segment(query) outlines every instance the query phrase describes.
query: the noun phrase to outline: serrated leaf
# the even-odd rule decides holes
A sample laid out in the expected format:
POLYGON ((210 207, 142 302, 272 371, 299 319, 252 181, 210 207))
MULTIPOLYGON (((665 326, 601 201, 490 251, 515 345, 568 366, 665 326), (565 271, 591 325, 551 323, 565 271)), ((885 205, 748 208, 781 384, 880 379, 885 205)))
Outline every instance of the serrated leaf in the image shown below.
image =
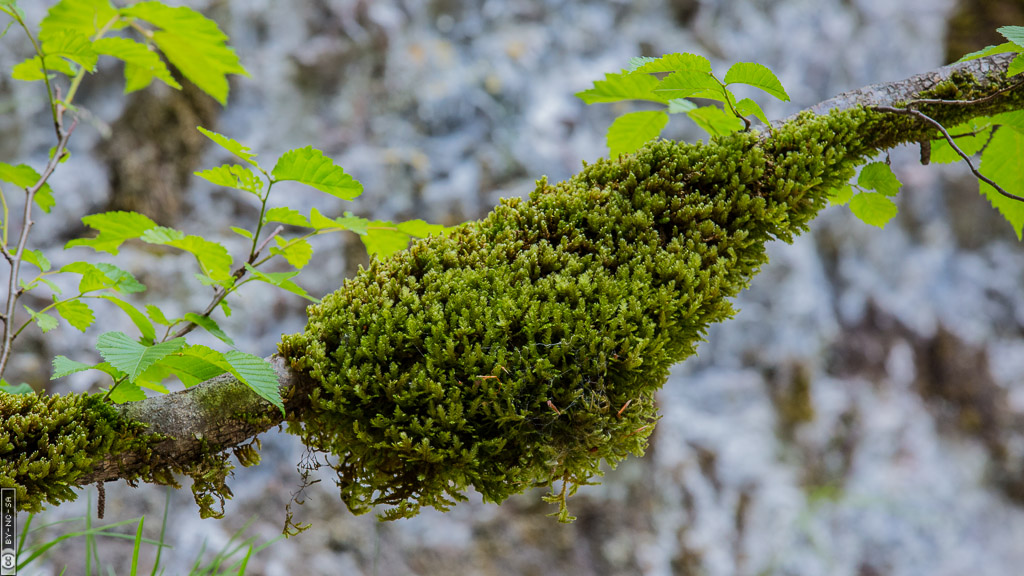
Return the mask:
POLYGON ((428 223, 420 219, 416 219, 402 222, 397 224, 397 230, 418 238, 425 238, 432 235, 442 235, 446 232, 446 227, 442 225, 428 223))
POLYGON ((237 234, 247 239, 251 240, 254 237, 251 231, 239 227, 231 226, 230 229, 237 234))
POLYGON ((62 58, 72 61, 90 72, 94 72, 98 60, 99 54, 93 49, 92 44, 88 37, 81 33, 73 30, 62 30, 45 37, 42 43, 42 49, 47 67, 52 66, 54 62, 53 58, 62 58))
POLYGON ((77 246, 85 246, 90 247, 99 252, 106 252, 117 256, 119 247, 127 240, 141 237, 148 230, 157 227, 156 223, 146 216, 134 212, 114 211, 82 217, 82 223, 100 232, 95 238, 71 240, 65 245, 65 249, 77 246))
POLYGON ((146 316, 133 305, 116 297, 108 295, 100 295, 96 297, 109 301, 121 309, 132 321, 139 330, 142 338, 147 344, 155 341, 156 337, 155 328, 146 316))
POLYGON ((379 220, 370 222, 365 235, 360 237, 369 255, 384 258, 408 248, 411 238, 409 234, 400 231, 393 223, 379 220))
POLYGON ((296 181, 313 187, 323 192, 344 200, 351 200, 359 196, 363 190, 362 184, 355 180, 320 151, 310 146, 302 148, 290 150, 280 157, 271 173, 276 181, 296 181))
POLYGON ((286 207, 276 207, 268 210, 263 218, 267 222, 276 222, 289 225, 305 227, 310 227, 310 223, 308 219, 296 210, 286 207))
POLYGON ((232 309, 228 303, 226 298, 220 301, 219 305, 223 312, 226 317, 231 317, 232 313, 232 309))
POLYGON ((721 94, 724 89, 714 77, 709 73, 697 70, 680 70, 669 75, 662 80, 654 90, 668 99, 695 97, 707 97, 707 93, 714 93, 721 94))
POLYGON ((622 154, 629 154, 634 152, 647 142, 657 137, 668 122, 668 114, 663 111, 643 111, 625 114, 617 118, 608 129, 606 140, 610 158, 615 158, 622 154))
POLYGON ((896 176, 892 172, 889 166, 883 162, 873 162, 866 165, 862 168, 857 182, 858 186, 866 190, 874 190, 886 196, 893 196, 897 194, 902 184, 896 176))
POLYGON ((318 302, 319 300, 311 296, 302 288, 290 280, 298 275, 299 271, 272 273, 264 273, 254 268, 246 262, 245 267, 253 276, 257 280, 276 286, 313 302, 318 302))
POLYGON ((71 360, 62 355, 58 355, 52 360, 53 369, 53 373, 50 379, 55 380, 69 375, 75 373, 93 369, 93 365, 71 360))
MULTIPOLYGON (((674 53, 664 55, 659 58, 653 58, 645 62, 634 71, 641 73, 656 73, 673 72, 683 70, 692 70, 709 74, 713 71, 711 65, 707 58, 699 55, 688 53, 674 53)), ((632 65, 633 60, 629 61, 632 65)))
POLYGON ((31 394, 35 392, 31 386, 25 383, 21 383, 17 385, 11 385, 4 381, 0 381, 0 393, 13 394, 11 395, 27 394, 31 394))
POLYGON ((1007 72, 1007 77, 1012 77, 1024 71, 1024 54, 1020 54, 1012 60, 1008 67, 1007 72))
POLYGON ((55 307, 56 312, 72 326, 82 332, 83 332, 95 322, 95 315, 88 305, 80 300, 72 299, 58 302, 55 307))
POLYGON ((301 269, 307 265, 313 254, 313 249, 311 244, 305 240, 297 240, 287 241, 278 236, 274 238, 278 246, 270 248, 270 253, 274 255, 280 255, 286 259, 291 265, 297 269, 301 269))
POLYGON ((225 373, 229 371, 229 366, 222 353, 202 345, 191 345, 177 352, 168 355, 154 364, 153 368, 161 368, 179 378, 187 388, 225 373))
POLYGON ((853 195, 853 188, 848 184, 837 188, 830 190, 829 199, 831 205, 844 205, 849 202, 853 195))
POLYGON ((160 29, 152 34, 152 40, 176 68, 199 88, 225 106, 229 90, 227 74, 249 75, 232 49, 226 45, 227 36, 220 30, 216 23, 189 7, 169 7, 157 2, 143 2, 121 9, 121 14, 144 20, 160 29))
POLYGON ((670 114, 686 113, 697 108, 696 104, 689 100, 680 98, 669 100, 667 111, 670 114))
MULTIPOLYGON (((973 121, 955 127, 949 131, 951 135, 956 136, 954 140, 958 148, 970 157, 978 153, 988 142, 992 132, 992 127, 978 127, 973 121), (978 132, 972 135, 962 135, 976 131, 978 132)), ((930 158, 931 162, 940 164, 957 162, 962 159, 943 137, 932 141, 930 158)))
POLYGON ((782 84, 771 70, 761 64, 748 62, 740 62, 734 64, 727 73, 724 80, 726 84, 740 83, 756 87, 783 101, 789 101, 790 99, 782 84))
POLYGON ((34 265, 43 272, 48 272, 51 268, 51 263, 40 250, 25 249, 22 256, 24 261, 34 265))
POLYGON ((28 307, 23 305, 23 307, 31 316, 33 320, 39 327, 44 334, 58 327, 58 320, 54 317, 46 313, 38 312, 28 307))
POLYGON ((216 321, 209 317, 190 312, 184 315, 184 320, 194 323, 202 328, 220 340, 231 346, 235 346, 233 340, 221 329, 216 321))
POLYGON ((97 53, 117 58, 126 64, 125 73, 126 84, 124 93, 130 93, 147 87, 154 77, 175 89, 181 89, 181 86, 172 75, 164 62, 156 52, 145 45, 128 38, 115 37, 97 39, 93 44, 93 48, 97 53))
POLYGON ((206 129, 197 125, 197 130, 224 149, 254 167, 259 167, 254 159, 256 155, 249 147, 223 135, 206 129))
POLYGON ((182 236, 181 232, 170 228, 160 227, 148 231, 141 238, 144 242, 170 246, 189 252, 195 256, 204 275, 219 283, 225 282, 231 275, 232 258, 226 248, 220 244, 195 235, 182 236))
POLYGON ((338 228, 348 230, 356 233, 360 235, 366 235, 370 221, 364 218, 354 216, 349 212, 345 212, 345 216, 333 219, 328 218, 322 215, 316 208, 312 208, 309 219, 310 225, 317 230, 333 229, 338 228))
MULTIPOLYGON (((25 164, 11 165, 6 163, 0 162, 0 181, 8 182, 22 188, 29 188, 33 186, 41 179, 41 175, 33 168, 25 164)), ((34 197, 34 201, 44 212, 49 213, 55 202, 52 189, 48 183, 44 183, 36 193, 34 197)))
POLYGON ((109 392, 109 399, 117 404, 122 404, 130 402, 135 402, 143 400, 147 397, 142 389, 135 383, 131 381, 122 381, 109 392))
POLYGON ((623 72, 624 73, 607 73, 604 80, 595 80, 593 88, 574 94, 587 104, 616 102, 630 100, 643 100, 666 104, 670 97, 659 94, 654 91, 659 83, 658 79, 647 74, 623 72))
MULTIPOLYGON (((1021 170, 1021 158, 1024 158, 1024 134, 1013 130, 1001 129, 995 133, 982 155, 979 171, 1009 193, 1024 197, 1024 174, 1021 170)), ((985 183, 980 183, 981 192, 1012 226, 1020 241, 1024 230, 1024 203, 1001 195, 992 187, 985 183)))
POLYGON ((1017 52, 1021 48, 1012 42, 1007 42, 999 45, 988 46, 980 50, 962 56, 957 62, 963 62, 989 56, 1009 52, 1017 52))
POLYGON ((744 129, 744 122, 739 118, 713 105, 699 108, 688 113, 688 117, 696 123, 701 128, 713 136, 722 136, 744 129))
POLYGON ((145 307, 147 315, 155 322, 164 326, 169 326, 175 323, 179 319, 169 320, 165 315, 161 309, 154 305, 146 305, 145 307))
POLYGON ((83 275, 78 288, 80 293, 85 293, 103 289, 111 289, 124 293, 135 293, 145 291, 145 286, 138 282, 132 274, 108 263, 99 263, 95 264, 79 261, 64 266, 59 271, 63 273, 75 273, 83 275))
POLYGON ((1018 48, 1020 50, 1024 50, 1024 26, 1004 26, 997 29, 1000 34, 1010 42, 1014 43, 1018 48))
POLYGON ((646 64, 657 61, 659 59, 655 57, 631 57, 628 62, 628 67, 627 65, 626 71, 631 72, 635 71, 646 64))
MULTIPOLYGON (((38 55, 21 62, 13 67, 11 73, 11 77, 16 80, 25 81, 39 81, 44 80, 46 76, 43 71, 43 60, 38 55)), ((49 72, 57 72, 72 76, 76 74, 70 63, 62 58, 54 56, 46 59, 46 70, 49 72)))
POLYGON ((862 192, 853 196, 849 203, 850 208, 854 215, 867 224, 883 228, 888 221, 895 217, 898 211, 897 206, 886 196, 877 192, 862 192))
MULTIPOLYGON (((118 18, 118 13, 108 0, 62 0, 49 9, 46 17, 41 21, 39 37, 44 41, 65 31, 73 31, 89 38, 93 37, 113 19, 118 18)), ((119 22, 110 29, 117 29, 123 27, 119 22)))
POLYGON ((137 342, 121 332, 106 332, 97 339, 96 349, 100 352, 101 356, 115 368, 125 373, 132 382, 155 362, 185 346, 185 338, 177 338, 163 343, 150 346, 145 346, 137 342))
POLYGON ((278 381, 276 372, 270 362, 254 355, 233 350, 224 354, 224 358, 230 367, 232 373, 261 397, 280 409, 283 415, 285 411, 280 393, 280 385, 278 381))
POLYGON ((259 177, 249 169, 236 164, 237 165, 224 165, 202 171, 194 172, 194 174, 216 185, 232 188, 249 192, 257 196, 262 196, 263 184, 259 177))
POLYGON ((744 98, 735 104, 737 110, 744 117, 753 115, 760 121, 767 126, 770 124, 765 114, 760 106, 753 100, 749 98, 744 98))

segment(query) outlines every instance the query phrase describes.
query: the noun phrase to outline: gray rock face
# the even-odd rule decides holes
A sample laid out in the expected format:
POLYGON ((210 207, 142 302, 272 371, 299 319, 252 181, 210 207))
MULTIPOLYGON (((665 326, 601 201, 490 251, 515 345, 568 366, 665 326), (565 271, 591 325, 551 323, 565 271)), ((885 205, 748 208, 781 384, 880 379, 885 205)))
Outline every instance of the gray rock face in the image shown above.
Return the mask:
MULTIPOLYGON (((739 315, 714 329, 696 358, 678 367, 660 395, 663 414, 648 454, 608 472, 601 485, 582 488, 571 504, 579 520, 569 527, 555 523, 536 491, 497 507, 474 502, 387 525, 347 513, 328 479, 306 490, 307 505, 293 510, 314 528, 255 555, 248 565, 254 574, 585 574, 1000 575, 1014 573, 1024 560, 1023 410, 1024 406, 1024 249, 980 197, 963 167, 919 166, 915 150, 895 150, 892 167, 904 183, 899 217, 881 231, 857 222, 843 207, 830 209, 795 244, 771 246, 772 261, 738 299, 739 315)), ((99 126, 147 126, 181 142, 182 157, 165 158, 174 147, 138 151, 143 174, 155 161, 169 178, 227 160, 219 150, 188 147, 193 117, 253 147, 268 164, 287 148, 313 144, 332 156, 367 187, 357 204, 343 205, 315 192, 282 187, 279 200, 298 209, 450 223, 481 216, 502 196, 526 194, 541 175, 560 180, 605 152, 603 131, 624 106, 584 106, 572 95, 634 56, 684 50, 706 54, 720 71, 735 61, 759 61, 777 72, 794 101, 783 104, 751 92, 776 119, 850 88, 900 78, 941 65, 947 1, 638 2, 322 0, 306 1, 194 2, 224 26, 252 76, 235 82, 227 109, 162 91, 122 98, 116 72, 101 73, 82 98, 99 126)), ((172 494, 165 565, 172 574, 191 566, 202 546, 218 551, 251 514, 258 518, 245 534, 272 539, 284 521, 284 508, 299 483, 295 465, 303 459, 302 446, 286 435, 263 438, 263 465, 237 471, 226 521, 200 521, 187 491, 172 494)), ((75 139, 73 164, 58 171, 52 181, 61 205, 37 226, 37 247, 60 249, 81 215, 125 201, 117 183, 133 177, 130 158, 98 129, 83 125, 75 139)), ((173 201, 155 205, 164 224, 218 236, 237 254, 243 248, 226 226, 256 218, 254 199, 215 190, 194 177, 173 201)), ((302 301, 255 287, 240 297, 226 322, 240 349, 269 354, 281 333, 302 328, 302 301)), ((149 296, 173 311, 201 310, 210 296, 191 283, 192 259, 134 248, 115 261, 150 285, 149 296)), ((4 161, 40 161, 52 137, 35 86, 6 83, 1 96, 15 112, 1 117, 4 161)), ((60 338, 25 344, 9 380, 43 381, 52 354, 86 357, 97 334, 60 329, 60 338)), ((365 257, 355 238, 320 238, 315 268, 299 279, 314 295, 330 291, 365 257)), ((124 519, 147 513, 147 527, 157 526, 164 500, 162 489, 109 486, 107 518, 124 519)), ((130 549, 105 540, 100 555, 115 566, 127 565, 130 549)), ((41 568, 81 565, 79 550, 66 550, 41 568)), ((700 134, 677 117, 665 135, 692 140, 700 134)), ((49 519, 82 513, 84 501, 47 513, 49 519)), ((80 390, 94 383, 87 375, 55 387, 80 390)), ((84 256, 77 250, 53 258, 57 264, 84 256)), ((16 54, 0 53, 5 70, 16 54)))

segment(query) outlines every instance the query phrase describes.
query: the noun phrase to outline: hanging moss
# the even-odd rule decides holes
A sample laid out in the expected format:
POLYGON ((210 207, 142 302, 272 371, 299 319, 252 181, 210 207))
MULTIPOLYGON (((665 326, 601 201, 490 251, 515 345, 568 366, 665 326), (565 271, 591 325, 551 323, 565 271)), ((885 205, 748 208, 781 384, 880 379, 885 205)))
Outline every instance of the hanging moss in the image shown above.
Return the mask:
MULTIPOLYGON (((775 238, 790 241, 827 202, 827 190, 846 182, 870 150, 860 143, 859 130, 872 114, 859 110, 822 117, 804 116, 765 140, 752 133, 738 133, 710 144, 652 143, 633 155, 591 164, 570 179, 552 186, 542 179, 528 201, 504 200, 482 221, 468 223, 449 236, 426 239, 390 259, 377 260, 311 309, 305 332, 283 338, 281 353, 322 385, 312 393, 312 408, 289 428, 312 447, 336 455, 337 479, 343 500, 357 514, 379 504, 390 505, 385 518, 412 516, 424 505, 446 510, 470 486, 494 503, 526 489, 562 481, 571 489, 598 474, 601 461, 614 465, 630 454, 642 454, 657 417, 654 395, 667 378, 670 366, 693 354, 709 326, 734 314, 729 302, 766 260, 764 243, 775 238)), ((565 520, 564 489, 556 497, 565 520)))

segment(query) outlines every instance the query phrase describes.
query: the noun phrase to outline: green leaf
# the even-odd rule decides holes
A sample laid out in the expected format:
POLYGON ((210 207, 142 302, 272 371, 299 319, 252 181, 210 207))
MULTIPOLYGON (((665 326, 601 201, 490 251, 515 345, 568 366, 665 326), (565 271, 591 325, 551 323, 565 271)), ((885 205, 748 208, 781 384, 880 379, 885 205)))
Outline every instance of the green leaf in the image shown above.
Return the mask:
POLYGON ((75 273, 83 275, 78 288, 79 292, 84 293, 105 289, 111 289, 124 293, 135 293, 145 291, 145 286, 138 282, 132 274, 108 263, 99 263, 95 264, 79 261, 64 266, 59 271, 63 273, 75 273))
MULTIPOLYGON (((1024 158, 1024 134, 1014 130, 1000 129, 994 134, 988 146, 982 154, 979 171, 1009 193, 1024 197, 1024 173, 1021 169, 1021 158, 1024 158)), ((1024 203, 1001 195, 990 185, 981 183, 981 192, 1012 226, 1020 241, 1024 230, 1024 203)))
POLYGON ((202 328, 220 340, 231 346, 235 346, 233 340, 221 329, 216 321, 209 317, 190 312, 184 315, 184 320, 194 323, 202 328))
POLYGON ((34 265, 43 272, 48 272, 51 268, 51 263, 40 250, 25 249, 22 256, 24 261, 34 265))
POLYGON ((1014 43, 1017 47, 1018 50, 1024 50, 1024 26, 1004 26, 997 29, 998 32, 1002 35, 1010 42, 1014 43))
POLYGON ((0 381, 0 392, 14 395, 23 394, 31 394, 35 392, 32 387, 25 383, 21 383, 17 385, 11 385, 6 383, 6 381, 0 381))
POLYGON ((253 234, 249 230, 233 226, 231 226, 230 229, 237 234, 245 238, 250 240, 253 238, 253 234))
POLYGON ((149 318, 158 324, 165 326, 169 326, 177 322, 178 319, 173 320, 169 320, 165 315, 161 309, 154 305, 146 305, 145 308, 149 318))
POLYGON ((71 299, 62 301, 56 304, 55 311, 62 317, 72 326, 82 332, 84 331, 95 322, 95 315, 88 305, 77 299, 71 299))
POLYGON ((141 237, 148 230, 157 227, 156 223, 146 216, 134 212, 114 211, 82 217, 82 222, 92 228, 99 231, 98 237, 92 238, 71 240, 65 245, 65 249, 77 246, 85 246, 90 247, 99 252, 106 252, 117 256, 119 247, 127 240, 141 237))
POLYGON ((628 65, 626 69, 627 72, 633 72, 645 65, 649 63, 657 61, 660 58, 652 57, 631 57, 628 62, 628 65))
POLYGON ((320 301, 310 295, 302 288, 290 280, 299 274, 299 271, 272 273, 265 273, 253 268, 250 264, 246 263, 245 268, 252 274, 255 279, 278 287, 304 298, 313 302, 320 301))
POLYGON ((1011 77, 1024 72, 1024 54, 1020 54, 1012 60, 1008 67, 1007 72, 1007 77, 1011 77))
POLYGON ((446 232, 446 227, 442 225, 428 223, 420 219, 416 219, 398 223, 397 230, 418 238, 425 238, 432 235, 442 235, 446 232))
POLYGON ((287 241, 276 235, 274 239, 279 246, 270 248, 271 255, 282 255, 295 269, 301 269, 307 265, 313 254, 313 249, 307 240, 297 240, 287 241))
MULTIPOLYGON (((699 55, 688 53, 674 53, 664 55, 659 58, 644 59, 643 63, 634 70, 639 73, 656 73, 673 72, 683 70, 691 70, 710 74, 712 71, 711 63, 704 57, 699 55)), ((631 59, 629 64, 633 65, 635 59, 631 59)))
POLYGON ((829 200, 831 205, 844 205, 849 202, 853 195, 853 188, 848 184, 841 187, 830 190, 829 200))
POLYGON ((670 114, 686 113, 697 108, 696 104, 689 100, 680 98, 669 100, 667 111, 670 114))
POLYGON ((233 260, 225 247, 218 243, 193 235, 183 236, 181 232, 170 228, 161 227, 149 231, 140 238, 144 241, 150 243, 171 246, 188 252, 194 255, 199 263, 203 274, 220 283, 227 281, 231 276, 231 267, 233 260))
POLYGON ((197 129, 208 138, 217 144, 221 147, 252 166, 257 167, 259 166, 253 159, 256 155, 249 147, 223 135, 206 129, 197 125, 197 129))
POLYGON ((122 15, 141 19, 161 29, 152 34, 152 39, 168 59, 181 73, 198 87, 222 104, 226 104, 229 88, 227 74, 249 75, 232 49, 226 45, 227 37, 214 22, 189 7, 169 7, 157 2, 142 2, 120 10, 122 15))
POLYGON ((45 37, 42 43, 42 50, 48 67, 53 65, 55 58, 64 58, 77 64, 90 72, 94 72, 99 55, 93 48, 92 43, 86 35, 72 30, 62 30, 45 37))
POLYGON ((276 372, 270 362, 254 355, 233 350, 224 354, 224 358, 230 367, 232 373, 261 397, 280 409, 284 415, 283 401, 280 395, 280 385, 278 381, 276 372))
POLYGON ((126 313, 138 329, 143 340, 148 344, 154 342, 156 338, 155 328, 146 316, 133 305, 116 297, 108 295, 100 295, 96 297, 109 301, 119 307, 122 311, 126 313))
POLYGON ((335 229, 339 228, 354 232, 362 236, 367 234, 367 227, 371 224, 369 220, 359 217, 355 217, 349 212, 345 212, 345 216, 333 219, 328 218, 322 215, 316 208, 312 208, 309 221, 311 227, 317 230, 335 229))
POLYGON ((98 338, 96 348, 107 362, 119 370, 127 374, 129 381, 133 382, 147 369, 155 362, 185 346, 185 338, 178 338, 151 346, 142 345, 121 332, 106 332, 98 338))
POLYGON ((46 313, 37 312, 27 306, 22 306, 31 316, 34 322, 37 324, 44 334, 54 329, 58 326, 58 320, 54 317, 46 313))
POLYGON ((771 70, 761 64, 746 62, 740 62, 731 66, 724 79, 726 84, 733 84, 738 83, 753 86, 762 90, 783 101, 789 101, 790 99, 782 84, 771 70))
POLYGON ((749 98, 745 98, 736 103, 736 108, 743 117, 753 115, 760 121, 767 126, 771 125, 765 114, 759 105, 753 100, 749 98))
POLYGON ((663 111, 643 111, 625 114, 617 118, 609 128, 606 140, 611 159, 623 154, 629 154, 634 152, 647 142, 657 137, 668 122, 668 114, 663 111))
MULTIPOLYGON (((14 66, 11 72, 12 79, 26 81, 43 81, 46 76, 43 71, 43 60, 38 56, 34 56, 14 66)), ((69 76, 74 76, 76 72, 69 62, 59 57, 51 57, 46 59, 46 68, 48 72, 57 72, 65 74, 69 76)), ((50 73, 50 77, 54 76, 50 73)))
POLYGON ((708 97, 705 93, 716 94, 722 94, 724 89, 721 85, 710 73, 697 70, 681 70, 671 74, 663 79, 654 91, 669 99, 695 97, 708 97))
MULTIPOLYGON (((25 164, 12 165, 0 162, 0 181, 8 182, 20 188, 29 188, 33 186, 41 179, 41 175, 33 168, 25 164)), ((55 202, 52 189, 48 183, 44 183, 37 192, 34 197, 34 201, 44 212, 49 213, 55 202)))
POLYGON ((289 150, 278 160, 272 172, 275 181, 296 181, 313 187, 323 192, 344 200, 351 200, 359 196, 363 190, 362 184, 355 180, 320 151, 310 146, 302 148, 289 150))
POLYGON ((110 400, 117 404, 122 404, 144 400, 147 397, 140 387, 135 383, 131 381, 122 381, 111 391, 109 396, 110 400))
POLYGON ((976 59, 988 56, 1009 52, 1017 52, 1021 50, 1021 47, 1012 42, 1008 42, 999 45, 989 46, 977 51, 967 54, 960 58, 957 62, 962 62, 976 59))
POLYGON ((250 192, 257 196, 262 198, 263 184, 260 178, 249 169, 239 165, 224 165, 202 171, 194 172, 194 174, 216 185, 237 189, 250 192))
MULTIPOLYGON (((93 37, 113 19, 118 18, 119 14, 108 0, 63 0, 49 9, 46 17, 41 21, 39 37, 44 41, 65 31, 72 31, 89 38, 93 37)), ((117 29, 124 27, 119 22, 110 29, 117 29)))
POLYGON ((695 122, 698 126, 706 131, 713 136, 722 136, 744 129, 744 122, 739 118, 713 105, 699 108, 688 113, 688 117, 695 122))
POLYGON ((874 190, 886 196, 893 196, 897 194, 902 184, 899 180, 892 172, 889 166, 883 162, 873 162, 864 166, 861 170, 857 183, 859 187, 868 190, 874 190))
POLYGON ((624 73, 607 73, 604 80, 595 81, 593 88, 574 94, 587 104, 616 102, 628 100, 643 100, 666 104, 670 97, 656 93, 655 89, 659 84, 659 80, 647 74, 623 72, 624 73))
MULTIPOLYGON (((179 378, 187 388, 228 372, 230 366, 225 359, 222 353, 202 345, 190 345, 159 360, 150 370, 157 368, 170 373, 179 378)), ((150 376, 149 370, 145 376, 150 376)))
POLYGON ((53 370, 51 380, 55 380, 69 375, 75 373, 93 369, 94 365, 84 363, 71 360, 62 355, 58 355, 52 360, 53 370))
POLYGON ((361 240, 370 256, 376 256, 380 258, 385 258, 408 248, 412 236, 398 230, 393 223, 379 220, 370 222, 365 235, 361 236, 361 240))
POLYGON ((174 78, 164 62, 157 53, 146 45, 127 38, 118 37, 100 38, 93 42, 93 49, 98 53, 116 58, 126 63, 125 72, 126 85, 124 93, 130 93, 147 87, 155 77, 175 89, 181 89, 181 85, 174 78))
POLYGON ((289 225, 305 227, 310 227, 310 223, 308 219, 296 210, 286 207, 275 207, 266 211, 264 218, 265 222, 276 222, 289 225))
POLYGON ((988 123, 1001 125, 1012 129, 1024 134, 1024 109, 999 114, 986 118, 975 119, 981 121, 989 120, 982 125, 988 125, 988 123))
MULTIPOLYGON (((992 131, 992 126, 981 129, 976 135, 958 136, 954 140, 958 148, 970 157, 980 152, 988 142, 992 131)), ((930 159, 932 163, 944 164, 961 161, 962 157, 954 151, 944 137, 932 141, 930 159)), ((966 134, 973 131, 968 123, 949 131, 955 137, 954 130, 962 134, 966 134), (961 127, 965 127, 967 131, 961 131, 961 127)))
POLYGON ((883 194, 876 192, 863 192, 857 194, 850 200, 849 205, 852 213, 865 223, 881 228, 898 213, 897 205, 883 194))

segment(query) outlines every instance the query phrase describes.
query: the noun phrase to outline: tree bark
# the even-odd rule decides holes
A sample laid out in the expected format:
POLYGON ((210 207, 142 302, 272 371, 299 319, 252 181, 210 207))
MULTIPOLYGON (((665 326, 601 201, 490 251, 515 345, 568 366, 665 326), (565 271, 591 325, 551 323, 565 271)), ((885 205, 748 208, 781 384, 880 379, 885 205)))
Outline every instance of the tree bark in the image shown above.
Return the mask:
MULTIPOLYGON (((144 466, 191 463, 208 454, 211 447, 223 451, 249 442, 259 434, 282 423, 284 419, 280 411, 230 375, 224 375, 181 391, 119 406, 122 416, 148 425, 148 430, 170 437, 153 448, 152 454, 122 454, 109 457, 94 465, 92 471, 79 477, 76 484, 85 485, 127 477, 144 466)), ((873 107, 892 107, 913 99, 956 75, 972 75, 981 91, 1012 93, 1016 97, 1024 92, 1024 75, 1009 86, 1004 76, 1013 54, 1002 54, 943 67, 899 81, 872 85, 844 93, 806 109, 814 114, 824 114, 834 109, 843 110, 858 106, 873 107)), ((276 356, 269 358, 277 372, 289 417, 301 420, 306 397, 313 384, 308 378, 291 369, 286 359, 276 356)), ((774 124, 779 125, 794 120, 795 114, 774 124)), ((976 101, 962 106, 984 106, 976 101)))

